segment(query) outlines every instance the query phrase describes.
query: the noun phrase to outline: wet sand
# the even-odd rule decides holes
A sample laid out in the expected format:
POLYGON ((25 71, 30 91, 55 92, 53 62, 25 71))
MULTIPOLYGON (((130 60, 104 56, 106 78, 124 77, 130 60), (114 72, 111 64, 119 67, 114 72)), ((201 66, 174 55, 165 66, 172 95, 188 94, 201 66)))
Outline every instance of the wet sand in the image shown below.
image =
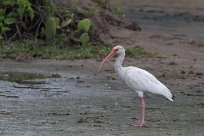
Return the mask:
POLYGON ((52 136, 59 135, 63 136, 68 135, 72 136, 77 135, 89 136, 92 135, 131 136, 135 135, 146 136, 150 135, 155 136, 161 135, 162 136, 176 135, 189 136, 193 135, 198 136, 203 135, 204 103, 203 97, 204 93, 204 86, 203 82, 204 76, 200 68, 193 67, 189 70, 189 66, 171 63, 165 58, 146 58, 135 60, 130 58, 126 60, 126 65, 136 65, 151 72, 170 88, 176 97, 173 103, 161 97, 150 95, 145 96, 146 106, 146 118, 147 128, 136 128, 129 125, 134 121, 139 112, 139 101, 137 95, 122 83, 113 70, 111 65, 105 66, 104 71, 99 73, 97 67, 99 62, 94 60, 57 61, 53 60, 44 60, 24 61, 18 62, 10 60, 4 60, 0 62, 0 71, 6 71, 29 72, 45 74, 49 75, 58 73, 62 77, 56 78, 41 79, 46 84, 30 85, 28 84, 24 85, 3 81, 0 82, 0 98, 1 108, 0 112, 1 120, 0 134, 17 136, 28 135, 48 135, 52 136))

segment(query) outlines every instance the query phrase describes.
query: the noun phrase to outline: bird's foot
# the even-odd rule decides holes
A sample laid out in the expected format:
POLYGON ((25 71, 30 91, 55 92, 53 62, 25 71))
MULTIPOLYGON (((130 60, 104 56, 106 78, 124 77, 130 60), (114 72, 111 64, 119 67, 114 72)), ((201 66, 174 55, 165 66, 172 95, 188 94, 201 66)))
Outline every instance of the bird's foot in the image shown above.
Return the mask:
POLYGON ((137 121, 136 123, 132 124, 132 126, 140 128, 142 127, 146 127, 148 126, 144 123, 146 122, 137 121))

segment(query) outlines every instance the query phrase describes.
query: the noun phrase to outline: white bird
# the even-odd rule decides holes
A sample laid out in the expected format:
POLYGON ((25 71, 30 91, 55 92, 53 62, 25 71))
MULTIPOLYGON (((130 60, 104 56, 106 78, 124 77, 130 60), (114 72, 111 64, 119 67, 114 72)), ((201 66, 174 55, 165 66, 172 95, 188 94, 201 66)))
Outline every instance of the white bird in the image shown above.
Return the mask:
POLYGON ((100 71, 103 64, 107 62, 109 60, 114 56, 117 56, 116 59, 114 67, 116 72, 118 73, 120 77, 127 85, 128 86, 137 93, 140 98, 141 103, 140 104, 141 109, 140 110, 140 114, 139 119, 134 125, 134 126, 139 127, 144 127, 145 125, 145 104, 143 96, 143 93, 148 92, 161 95, 165 97, 169 100, 173 102, 174 97, 171 93, 169 89, 158 80, 150 73, 144 70, 137 67, 130 66, 128 67, 123 67, 122 65, 125 55, 125 50, 122 46, 118 45, 114 47, 111 52, 101 63, 99 70, 100 71))

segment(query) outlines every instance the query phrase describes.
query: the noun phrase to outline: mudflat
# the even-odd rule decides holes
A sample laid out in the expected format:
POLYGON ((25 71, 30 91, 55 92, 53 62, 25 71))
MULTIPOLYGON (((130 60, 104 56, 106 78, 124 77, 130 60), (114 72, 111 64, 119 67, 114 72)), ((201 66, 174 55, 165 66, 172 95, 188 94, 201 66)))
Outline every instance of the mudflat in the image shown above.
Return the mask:
MULTIPOLYGON (((152 58, 142 58, 138 59, 128 58, 125 59, 124 66, 136 66, 145 69, 154 75, 170 89, 175 96, 175 100, 173 103, 167 100, 162 97, 150 94, 145 94, 146 110, 146 123, 148 127, 144 128, 136 128, 131 126, 139 114, 139 100, 136 93, 128 88, 118 77, 111 65, 107 64, 100 73, 97 71, 101 60, 96 60, 92 59, 86 60, 24 60, 20 61, 8 60, 0 60, 0 71, 6 71, 47 74, 50 78, 40 79, 34 79, 42 84, 19 84, 14 82, 0 81, 0 135, 5 136, 48 136, 119 136, 178 136, 202 136, 204 132, 204 42, 197 41, 185 36, 151 32, 146 31, 138 32, 122 29, 112 28, 112 39, 106 42, 114 46, 120 44, 126 48, 135 47, 135 46, 145 48, 159 53, 162 57, 152 58)), ((190 2, 190 0, 184 0, 180 3, 190 2)), ((192 3, 203 2, 200 0, 196 0, 192 3)), ((199 10, 202 4, 197 4, 199 10)), ((159 4, 165 4, 161 0, 159 4)), ((186 4, 189 8, 192 4, 186 4)), ((144 3, 142 0, 137 3, 144 3)), ((169 4, 173 2, 169 0, 169 4)))

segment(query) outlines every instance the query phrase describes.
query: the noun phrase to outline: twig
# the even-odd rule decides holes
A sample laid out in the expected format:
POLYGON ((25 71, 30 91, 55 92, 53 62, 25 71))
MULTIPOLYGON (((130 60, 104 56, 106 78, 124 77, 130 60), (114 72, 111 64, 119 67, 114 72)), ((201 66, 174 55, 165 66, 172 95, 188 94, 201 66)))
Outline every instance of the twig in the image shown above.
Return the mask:
POLYGON ((22 39, 20 30, 17 24, 15 24, 18 35, 19 33, 20 39, 21 37, 22 39))
POLYGON ((6 42, 7 41, 7 37, 5 32, 3 32, 6 42))
POLYGON ((18 33, 17 32, 9 38, 8 41, 9 43, 18 33))
POLYGON ((36 32, 35 39, 36 41, 37 39, 38 33, 40 26, 42 23, 41 21, 38 25, 36 32))
POLYGON ((37 25, 42 21, 38 20, 36 22, 35 20, 34 26, 33 24, 30 28, 29 26, 28 32, 29 31, 36 27, 36 25, 37 25))

